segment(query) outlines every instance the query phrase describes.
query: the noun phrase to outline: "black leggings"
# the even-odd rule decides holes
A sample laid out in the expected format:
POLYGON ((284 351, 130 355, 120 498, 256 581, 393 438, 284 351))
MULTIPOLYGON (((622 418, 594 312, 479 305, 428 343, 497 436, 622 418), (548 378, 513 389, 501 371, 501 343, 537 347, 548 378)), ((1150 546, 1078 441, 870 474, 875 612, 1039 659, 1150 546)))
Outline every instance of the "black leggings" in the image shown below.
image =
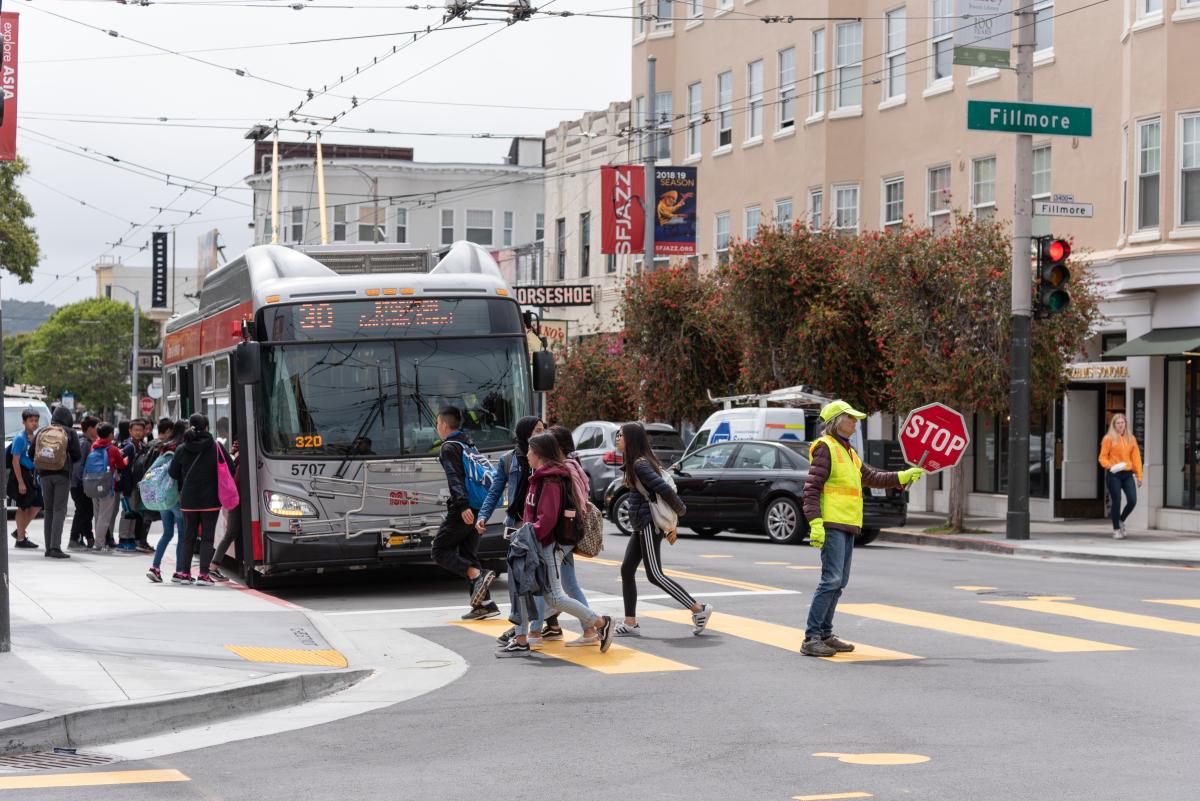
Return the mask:
POLYGON ((191 511, 186 510, 182 511, 183 527, 179 544, 179 557, 176 571, 190 573, 197 537, 200 537, 200 560, 199 573, 207 576, 214 553, 215 528, 220 514, 220 510, 191 511))
POLYGON ((683 606, 690 609, 697 603, 679 584, 666 576, 661 567, 661 542, 664 536, 651 524, 635 532, 630 537, 621 567, 622 590, 626 617, 636 617, 637 596, 636 575, 639 564, 644 561, 647 575, 650 582, 661 589, 683 606))

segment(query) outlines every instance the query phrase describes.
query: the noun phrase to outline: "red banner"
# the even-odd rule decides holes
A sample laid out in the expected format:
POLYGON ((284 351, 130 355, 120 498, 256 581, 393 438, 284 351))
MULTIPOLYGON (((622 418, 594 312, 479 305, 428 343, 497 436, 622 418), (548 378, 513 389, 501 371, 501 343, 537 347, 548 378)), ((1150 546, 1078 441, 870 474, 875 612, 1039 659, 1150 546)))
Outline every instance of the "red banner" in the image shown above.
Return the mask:
POLYGON ((0 107, 0 161, 6 160, 10 161, 16 158, 17 109, 18 93, 18 15, 14 13, 0 13, 0 40, 2 40, 2 57, 0 57, 0 90, 3 96, 3 103, 0 107))
POLYGON ((601 253, 606 254, 626 255, 644 253, 645 215, 645 175, 643 166, 620 165, 602 167, 601 179, 602 185, 601 253))

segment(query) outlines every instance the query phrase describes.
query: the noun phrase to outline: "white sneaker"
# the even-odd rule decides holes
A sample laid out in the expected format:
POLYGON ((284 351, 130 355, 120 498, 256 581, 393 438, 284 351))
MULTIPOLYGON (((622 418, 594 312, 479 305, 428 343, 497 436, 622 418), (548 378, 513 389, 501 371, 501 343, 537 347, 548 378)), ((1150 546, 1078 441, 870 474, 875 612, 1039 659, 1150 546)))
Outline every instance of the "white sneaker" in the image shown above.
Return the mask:
POLYGON ((639 624, 630 625, 623 621, 615 623, 614 636, 631 637, 641 637, 641 632, 639 624))
POLYGON ((1122 521, 1120 525, 1119 530, 1123 539, 1127 535, 1126 524, 1122 521))
POLYGON ((1113 538, 1119 540, 1126 538, 1126 535, 1123 524, 1120 528, 1114 530, 1113 534, 1113 538))
POLYGON ((693 634, 698 635, 702 634, 713 612, 713 607, 709 604, 703 604, 702 609, 698 612, 693 613, 692 618, 694 626, 693 634))

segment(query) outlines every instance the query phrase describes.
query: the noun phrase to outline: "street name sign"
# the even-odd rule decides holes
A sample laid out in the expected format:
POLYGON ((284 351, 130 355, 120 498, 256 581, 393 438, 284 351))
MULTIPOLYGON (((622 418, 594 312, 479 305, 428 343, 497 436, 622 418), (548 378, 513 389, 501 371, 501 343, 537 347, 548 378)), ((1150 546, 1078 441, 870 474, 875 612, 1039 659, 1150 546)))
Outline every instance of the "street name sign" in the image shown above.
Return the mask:
POLYGON ((1087 203, 1061 202, 1056 200, 1035 200, 1033 204, 1033 215, 1084 218, 1093 218, 1093 204, 1087 203))
POLYGON ((1092 109, 1088 107, 1065 106, 1001 101, 969 100, 967 111, 967 129, 1019 133, 1087 137, 1092 136, 1092 109))
POLYGON ((913 410, 905 419, 900 435, 900 442, 906 463, 922 467, 928 473, 935 473, 958 464, 970 442, 970 438, 964 417, 957 411, 941 403, 931 403, 913 410))

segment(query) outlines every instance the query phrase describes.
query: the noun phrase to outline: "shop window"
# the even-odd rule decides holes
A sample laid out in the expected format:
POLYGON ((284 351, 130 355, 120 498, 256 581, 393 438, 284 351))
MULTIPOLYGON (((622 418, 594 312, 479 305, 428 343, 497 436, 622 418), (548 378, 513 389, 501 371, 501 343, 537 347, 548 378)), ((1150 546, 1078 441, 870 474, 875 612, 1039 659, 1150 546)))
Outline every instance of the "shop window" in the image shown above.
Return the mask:
POLYGON ((1165 506, 1194 509, 1200 507, 1200 488, 1196 485, 1200 475, 1196 465, 1200 458, 1200 436, 1198 432, 1200 393, 1200 362, 1193 358, 1167 359, 1165 382, 1166 423, 1165 428, 1165 506))
MULTIPOLYGON (((974 450, 974 493, 1006 493, 1008 489, 1009 454, 1008 450, 1009 424, 1007 415, 979 413, 974 416, 973 446, 974 450)), ((1029 472, 1029 495, 1035 498, 1048 498, 1050 494, 1050 477, 1053 467, 1053 433, 1049 414, 1034 415, 1030 422, 1029 472)))

